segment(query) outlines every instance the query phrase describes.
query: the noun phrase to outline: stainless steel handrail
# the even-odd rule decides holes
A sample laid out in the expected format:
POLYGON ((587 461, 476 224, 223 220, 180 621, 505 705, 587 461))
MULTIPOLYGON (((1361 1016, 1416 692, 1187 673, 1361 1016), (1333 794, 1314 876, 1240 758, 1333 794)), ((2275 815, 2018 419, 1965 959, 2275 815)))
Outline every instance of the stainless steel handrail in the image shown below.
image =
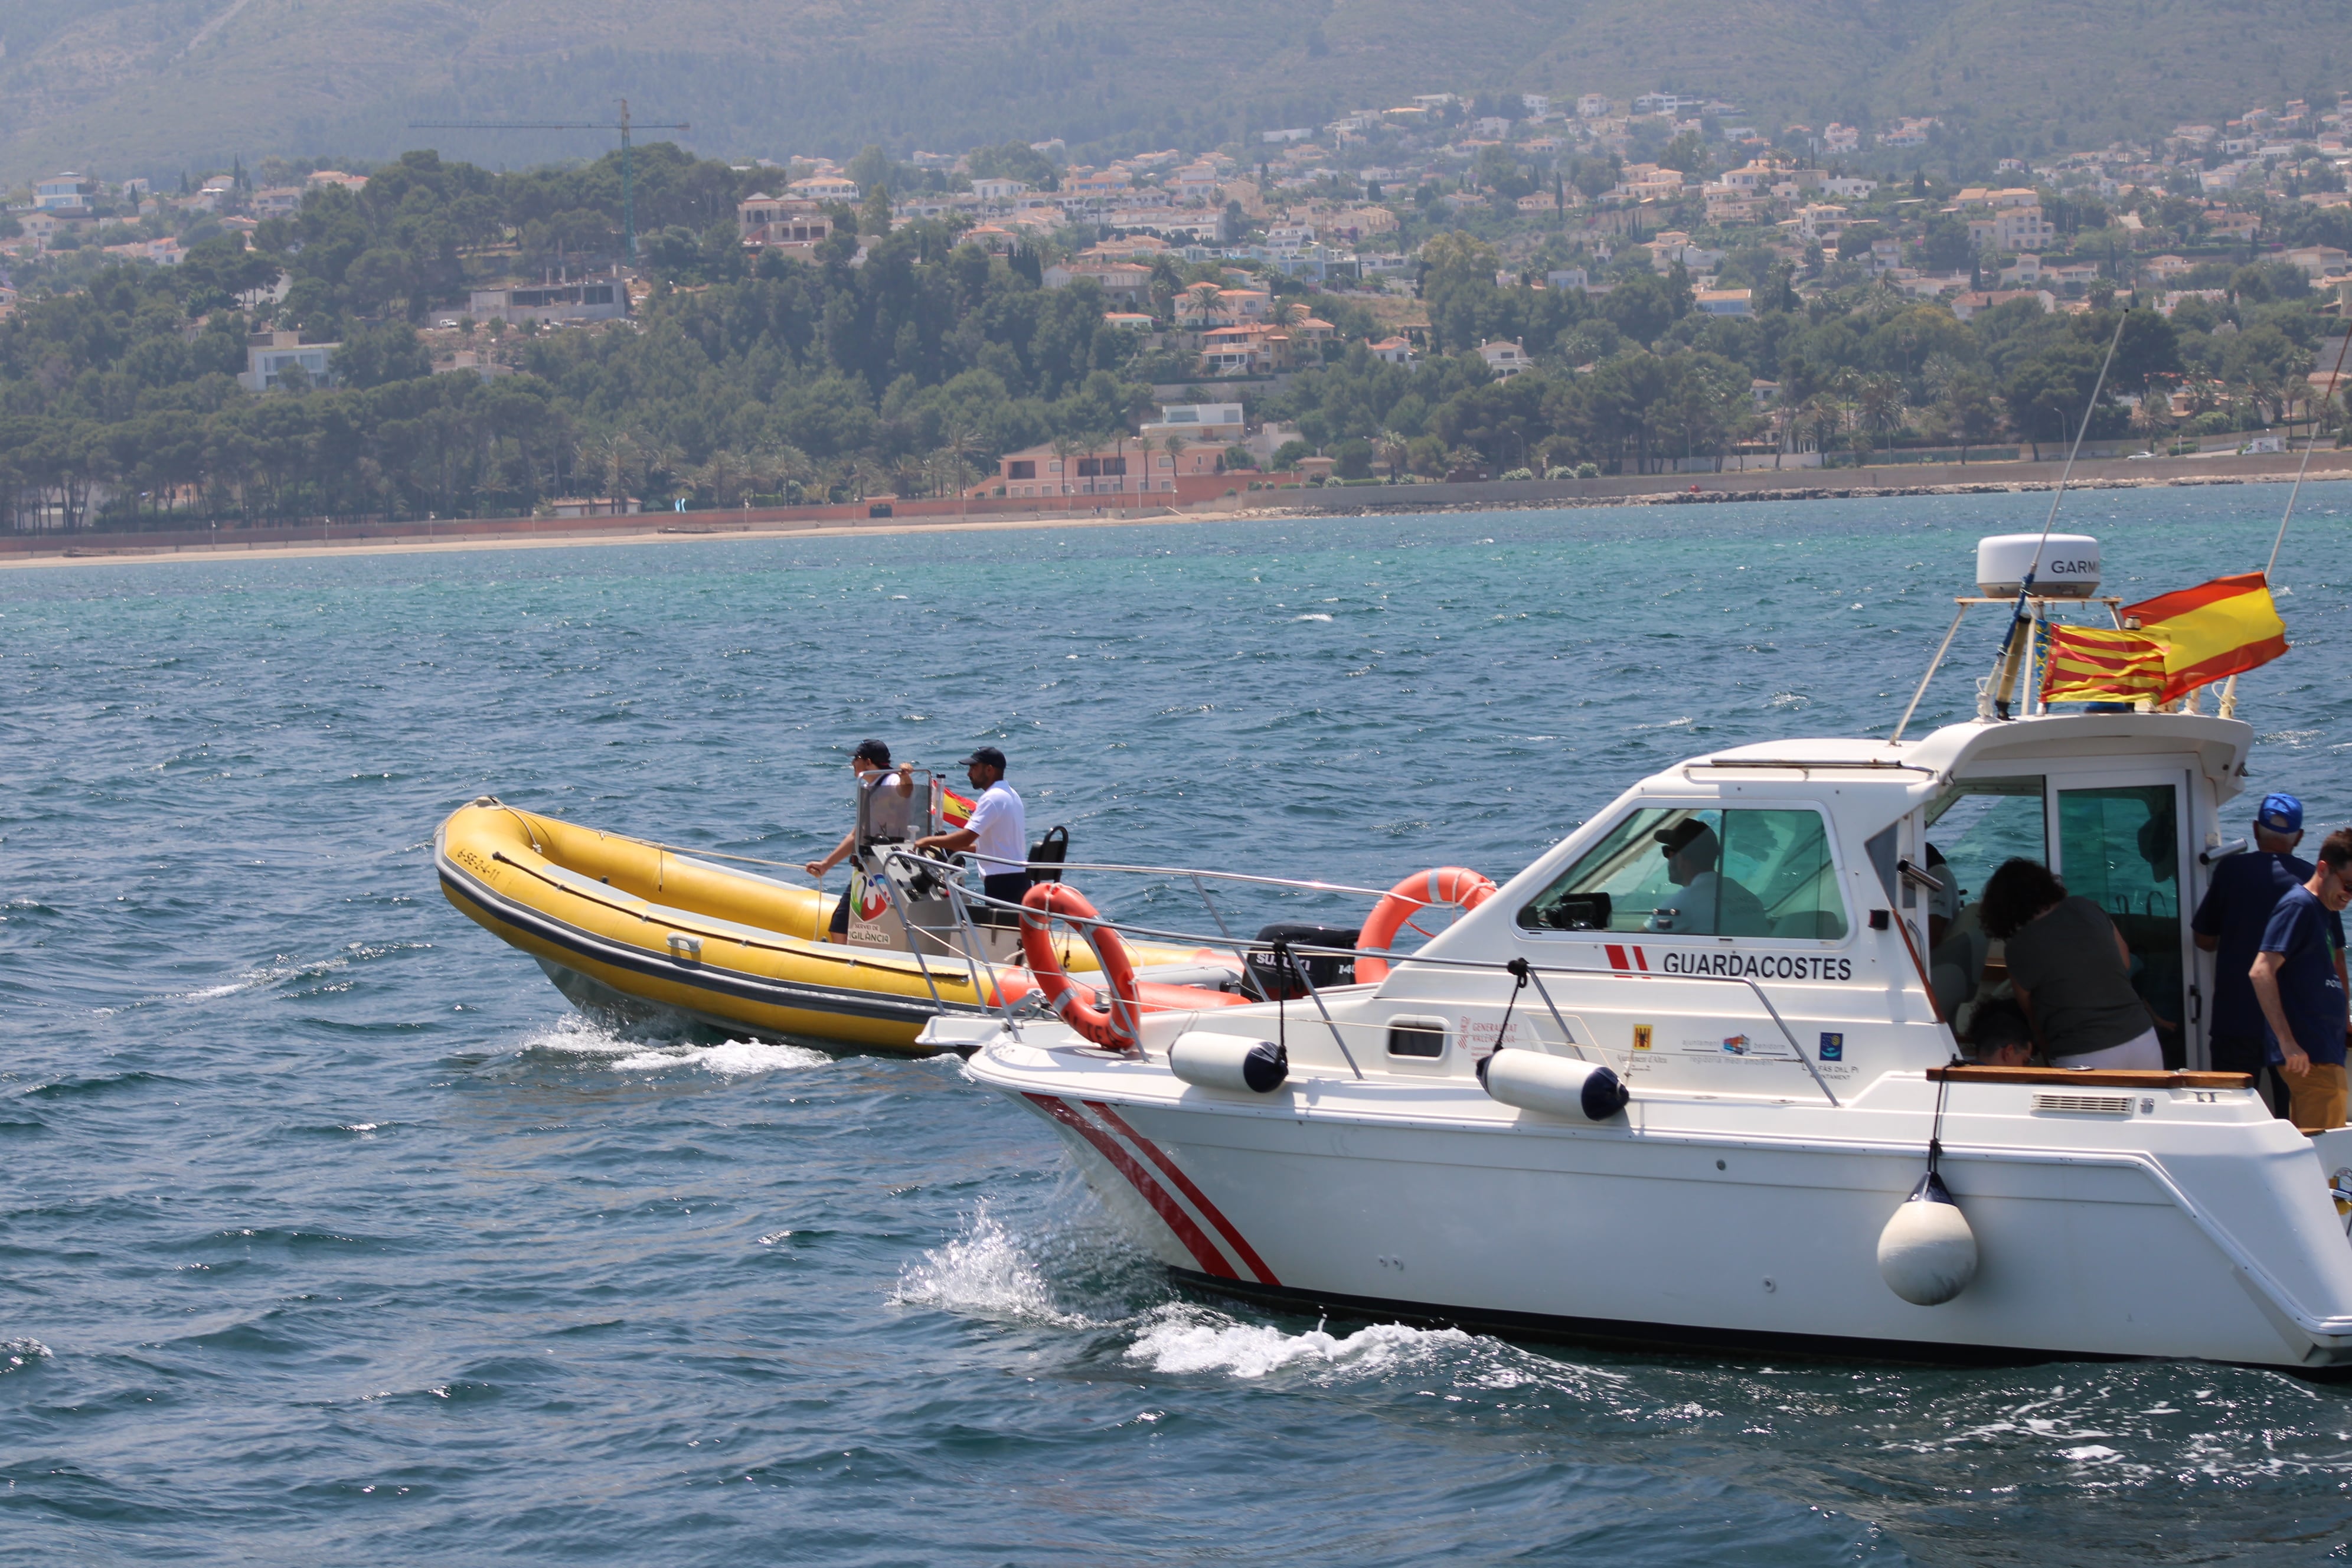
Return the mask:
MULTIPOLYGON (((1741 985, 1749 991, 1779 1028, 1790 1050, 1833 1109, 1842 1104, 1759 984, 1753 977, 1583 968, 1528 963, 1528 973, 1609 979, 1713 983, 1741 985)), ((1281 944, 1293 953, 1349 957, 1375 956, 1399 965, 1412 963, 1430 967, 1513 974, 1509 961, 1451 959, 1387 949, 1340 948, 1287 942, 1281 944)), ((1172 931, 1098 918, 1091 922, 1061 916, 1076 927, 1098 926, 1152 939, 1244 951, 1273 951, 1273 942, 1236 942, 1228 935, 1213 941, 1199 933, 1172 931)), ((952 897, 1019 911, 1025 906, 963 889, 960 868, 927 858, 895 850, 888 852, 947 873, 952 897)), ((1223 877, 1245 880, 1262 880, 1233 873, 1178 871, 1150 868, 1154 874, 1223 877)), ((1546 991, 1545 1003, 1571 1045, 1576 1042, 1546 991)), ((1307 981, 1309 992, 1322 1011, 1320 996, 1307 981)), ((1337 1024, 1323 1013, 1337 1038, 1337 1024)), ((1354 1066, 1342 1043, 1341 1053, 1354 1066)))

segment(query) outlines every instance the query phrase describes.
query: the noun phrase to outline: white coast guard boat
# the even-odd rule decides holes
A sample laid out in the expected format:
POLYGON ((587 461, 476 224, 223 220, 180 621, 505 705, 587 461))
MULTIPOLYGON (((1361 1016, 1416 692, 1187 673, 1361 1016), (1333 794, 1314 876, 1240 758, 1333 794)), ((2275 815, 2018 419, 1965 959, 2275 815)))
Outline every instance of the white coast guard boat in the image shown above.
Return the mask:
MULTIPOLYGON (((1184 1281, 1298 1307, 1648 1343, 1739 1345, 1908 1358, 2187 1357, 2315 1370, 2352 1364, 2352 1252, 2331 1180, 2352 1185, 2352 1133, 2307 1138, 2271 1114, 2240 1075, 2200 1072, 2210 967, 2184 922, 2223 853, 2252 735, 2246 723, 2188 710, 2052 713, 2029 700, 2006 721, 2010 687, 1993 686, 1979 718, 1915 740, 1790 740, 1698 756, 1642 781, 1547 853, 1411 955, 1360 960, 1359 982, 1202 1014, 1097 1015, 1080 1001, 1058 1017, 935 1020, 932 1039, 976 1049, 966 1070, 1048 1121, 1108 1208, 1184 1281), (1965 894, 2018 854, 2041 858, 2115 916, 2173 1068, 2160 1072, 1958 1067, 1951 1018, 2002 977, 1965 894), (1699 876, 1675 857, 1711 835, 1716 869, 1699 876)), ((2028 608, 2037 629, 2058 606, 2039 597, 2028 608)))

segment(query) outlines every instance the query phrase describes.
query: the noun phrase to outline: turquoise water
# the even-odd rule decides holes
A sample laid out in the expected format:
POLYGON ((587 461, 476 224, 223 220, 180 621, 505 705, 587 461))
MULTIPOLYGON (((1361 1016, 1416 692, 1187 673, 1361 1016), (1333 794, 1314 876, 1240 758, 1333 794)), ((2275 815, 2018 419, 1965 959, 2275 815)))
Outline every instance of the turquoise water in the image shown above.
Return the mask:
MULTIPOLYGON (((455 914, 434 886, 432 826, 477 794, 667 840, 797 862, 841 832, 847 746, 867 732, 934 764, 990 741, 1009 752, 1034 825, 1071 824, 1077 858, 1201 863, 1385 884, 1434 862, 1509 872, 1648 770, 1735 740, 1891 728, 1969 575, 1978 534, 2039 527, 2047 499, 2024 495, 72 568, 0 573, 0 1558, 16 1562, 1349 1563, 2309 1562, 2352 1542, 2352 1393, 2238 1368, 2089 1364, 1968 1372, 1609 1353, 1276 1314, 1180 1297, 1106 1226, 1040 1122, 963 1084, 953 1063, 830 1058, 797 1046, 620 1037, 574 1016, 530 963, 455 914)), ((2296 652, 2244 681, 2258 786, 2294 788, 2320 824, 2352 820, 2345 491, 2313 487, 2276 574, 2296 652)), ((2103 536, 2111 582, 2136 595, 2262 565, 2283 488, 2078 495, 2063 525, 2103 536)), ((1968 629, 1924 716, 1958 716, 1999 635, 1990 615, 1968 629)), ((1230 918, 1342 912, 1262 900, 1230 918)))

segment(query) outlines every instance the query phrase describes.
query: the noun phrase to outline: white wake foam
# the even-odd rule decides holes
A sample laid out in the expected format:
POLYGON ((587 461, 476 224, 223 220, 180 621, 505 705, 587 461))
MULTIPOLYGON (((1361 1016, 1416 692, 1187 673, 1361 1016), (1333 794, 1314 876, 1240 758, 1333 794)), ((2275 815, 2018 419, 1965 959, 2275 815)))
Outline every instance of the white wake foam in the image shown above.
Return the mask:
POLYGON ((1472 1346, 1473 1336, 1455 1329, 1422 1330, 1400 1324, 1375 1324, 1340 1337, 1320 1328, 1296 1334, 1273 1326, 1244 1323, 1223 1314, 1180 1303, 1158 1310, 1148 1328, 1126 1352, 1127 1358, 1167 1373, 1227 1373, 1239 1378, 1261 1378, 1286 1368, 1306 1365, 1373 1376, 1426 1364, 1438 1356, 1472 1346))
POLYGON ((546 1027, 529 1036, 519 1046, 523 1054, 622 1058, 645 1049, 645 1041, 624 1039, 601 1022, 581 1014, 566 1014, 546 1027))
POLYGON ((830 1065, 835 1058, 807 1047, 746 1040, 730 1040, 713 1046, 640 1049, 612 1063, 616 1072, 656 1071, 684 1066, 730 1078, 780 1070, 796 1070, 830 1065))
POLYGON ((707 1071, 729 1079, 780 1070, 801 1070, 832 1064, 834 1058, 806 1047, 751 1040, 730 1040, 707 1047, 686 1043, 662 1044, 622 1037, 598 1019, 574 1013, 566 1015, 521 1041, 521 1052, 604 1059, 614 1071, 633 1074, 684 1068, 707 1071))
POLYGON ((1011 1319, 1075 1327, 1087 1326, 1087 1319, 1061 1310, 1037 1265, 982 1201, 961 1236, 925 1252, 920 1260, 904 1267, 898 1289, 887 1299, 894 1304, 923 1306, 988 1318, 1011 1319))

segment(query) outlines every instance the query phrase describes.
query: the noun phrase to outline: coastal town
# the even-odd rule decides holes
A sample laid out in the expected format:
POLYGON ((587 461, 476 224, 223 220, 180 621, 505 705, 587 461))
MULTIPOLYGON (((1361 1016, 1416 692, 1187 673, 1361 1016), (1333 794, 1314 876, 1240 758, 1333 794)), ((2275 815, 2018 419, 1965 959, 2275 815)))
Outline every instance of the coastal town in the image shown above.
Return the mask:
POLYGON ((105 517, 448 510, 550 515, 949 495, 1003 500, 1129 494, 1184 505, 1260 487, 2032 458, 2084 435, 2105 455, 2266 452, 2337 437, 2344 405, 2334 391, 2352 237, 2346 106, 2292 100, 2141 142, 1958 163, 1937 119, 1764 126, 1717 99, 1433 92, 1316 125, 1268 128, 1202 152, 1171 148, 1083 163, 1057 139, 966 150, 707 160, 660 142, 569 170, 501 175, 422 152, 383 165, 278 157, 165 178, 63 170, 12 193, 0 226, 0 312, 21 344, 69 300, 162 289, 185 311, 179 331, 248 395, 364 389, 436 374, 565 382, 560 361, 610 365, 617 350, 571 346, 715 309, 719 291, 806 276, 846 302, 870 267, 933 268, 965 279, 950 316, 981 306, 976 279, 1061 300, 1055 321, 1087 342, 1062 374, 1040 374, 1027 323, 987 348, 844 357, 828 312, 792 351, 859 428, 723 434, 620 408, 557 409, 496 481, 377 486, 373 495, 153 460, 136 436, 60 429, 122 421, 33 394, 20 373, 0 408, 26 424, 0 458, 0 508, 15 528, 73 528, 105 517), (2094 399, 2088 362, 2118 308, 2140 321, 2124 373, 2094 399), (950 395, 972 374, 994 378, 1000 398, 950 395), (1045 404, 1024 419, 987 408, 1028 396, 1045 404), (2071 431, 2063 410, 2096 401, 2088 426, 2071 431))

